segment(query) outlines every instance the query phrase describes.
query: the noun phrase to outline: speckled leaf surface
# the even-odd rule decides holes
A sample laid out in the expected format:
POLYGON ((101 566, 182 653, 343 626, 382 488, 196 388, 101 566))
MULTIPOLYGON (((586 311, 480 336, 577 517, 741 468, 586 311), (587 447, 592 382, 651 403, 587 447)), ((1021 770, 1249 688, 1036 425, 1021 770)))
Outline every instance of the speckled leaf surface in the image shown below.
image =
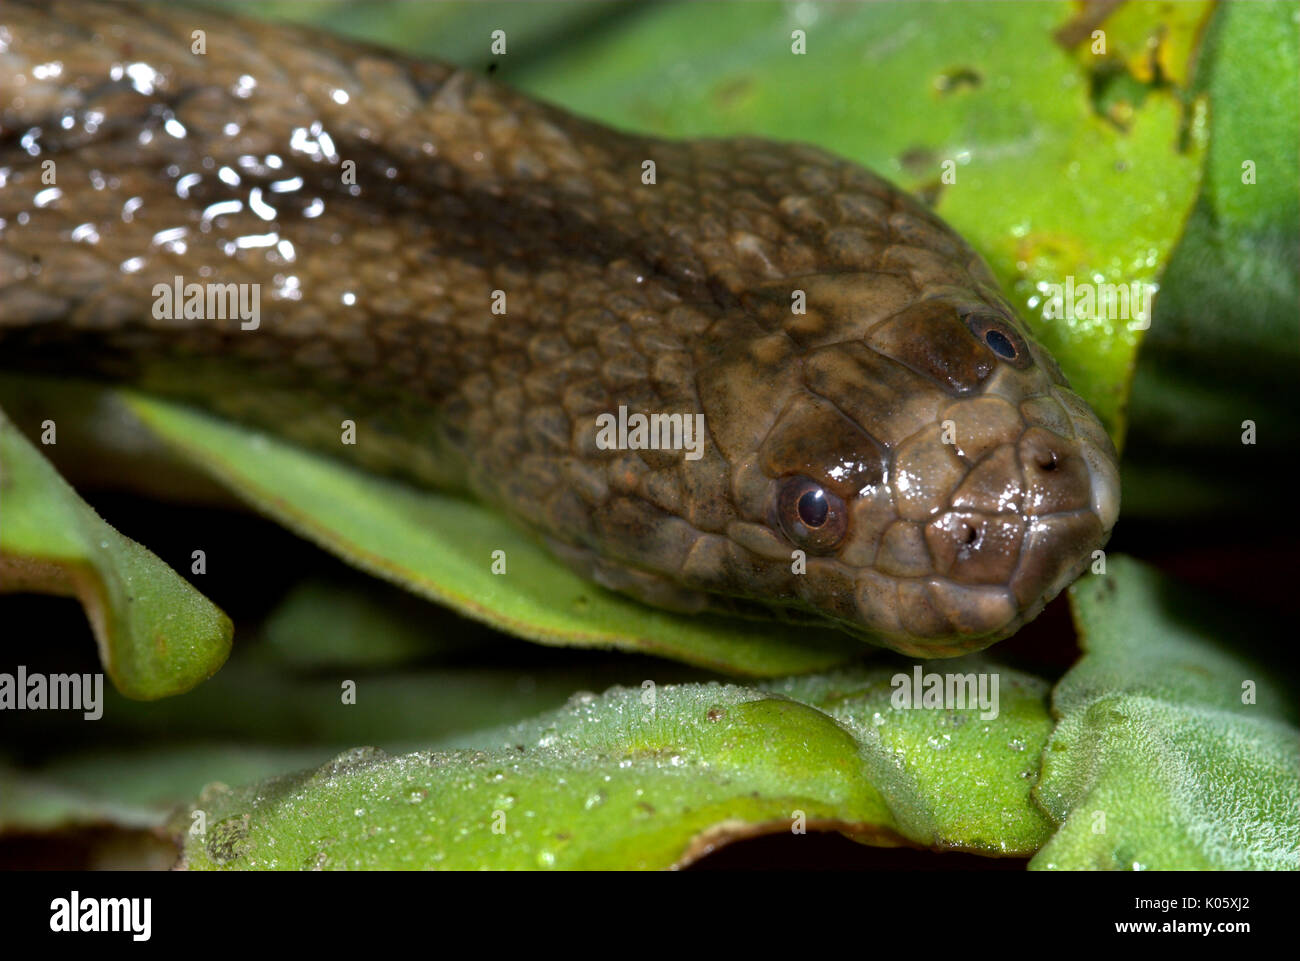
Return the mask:
POLYGON ((916 671, 914 666, 783 679, 765 684, 763 689, 793 698, 827 713, 858 739, 869 779, 889 801, 892 819, 906 838, 933 848, 953 847, 993 855, 1025 853, 1042 844, 1049 823, 1037 809, 1024 803, 1028 791, 1037 781, 1042 747, 1050 725, 1041 710, 1048 684, 1039 678, 976 657, 926 664, 923 670, 997 677, 999 708, 997 719, 983 719, 978 711, 961 710, 895 709, 890 702, 890 680, 899 669, 916 671))
POLYGON ((475 731, 517 723, 563 705, 575 689, 602 689, 618 682, 634 684, 651 668, 661 683, 705 677, 702 672, 664 662, 587 652, 540 652, 476 626, 395 589, 385 589, 360 573, 323 582, 308 581, 291 591, 252 634, 244 634, 230 661, 209 681, 182 697, 148 701, 130 700, 110 689, 104 692, 101 717, 91 725, 77 712, 12 712, 2 717, 7 746, 41 743, 62 745, 56 756, 39 760, 20 748, 9 757, 0 749, 0 834, 65 831, 110 824, 120 828, 158 827, 172 809, 192 798, 209 782, 241 784, 319 764, 358 743, 377 744, 394 753, 463 740, 475 731))
POLYGON ((227 617, 152 553, 114 530, 88 507, 0 411, 0 591, 34 590, 77 595, 86 609, 99 646, 101 663, 117 688, 129 697, 151 699, 187 691, 216 671, 229 653, 233 627, 227 617))
MULTIPOLYGON (((983 721, 978 710, 910 709, 892 706, 892 675, 911 668, 906 662, 748 688, 715 683, 613 688, 602 696, 577 694, 566 707, 524 724, 457 739, 458 749, 390 756, 375 749, 356 749, 322 768, 245 788, 208 790, 197 803, 209 827, 203 837, 185 834, 186 854, 190 868, 664 868, 688 862, 727 840, 795 827, 836 828, 869 843, 898 844, 996 854, 1026 854, 1044 843, 1051 826, 1030 801, 1035 762, 1049 731, 1045 682, 973 658, 947 662, 948 670, 999 673, 1001 713, 983 721)), ((188 811, 176 823, 194 823, 188 811)))
POLYGON ((1035 797, 1061 827, 1030 865, 1042 869, 1300 869, 1300 729, 1293 691, 1234 650, 1237 639, 1253 630, 1249 611, 1224 611, 1128 557, 1113 557, 1108 575, 1088 577, 1070 589, 1084 657, 1054 688, 1052 706, 1059 722, 1048 744, 1035 797))

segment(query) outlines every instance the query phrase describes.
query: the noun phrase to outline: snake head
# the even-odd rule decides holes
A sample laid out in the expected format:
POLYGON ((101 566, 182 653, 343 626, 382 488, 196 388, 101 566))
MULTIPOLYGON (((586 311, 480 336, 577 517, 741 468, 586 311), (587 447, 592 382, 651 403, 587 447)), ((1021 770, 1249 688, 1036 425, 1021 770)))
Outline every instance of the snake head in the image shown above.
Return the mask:
POLYGON ((783 401, 772 413, 748 463, 733 475, 736 501, 758 524, 735 523, 729 533, 751 550, 792 564, 792 575, 769 597, 912 656, 943 657, 980 649, 1014 632, 1083 571, 1108 537, 1118 514, 1119 480, 1115 448, 1093 410, 1070 390, 1057 364, 991 286, 943 291, 876 322, 843 321, 855 298, 842 277, 834 279, 836 301, 825 296, 822 320, 787 326, 784 346, 775 338, 751 345, 743 362, 752 376, 736 378, 736 364, 729 365, 733 381, 754 383, 784 370, 783 401), (855 329, 853 339, 841 340, 847 326, 855 329))

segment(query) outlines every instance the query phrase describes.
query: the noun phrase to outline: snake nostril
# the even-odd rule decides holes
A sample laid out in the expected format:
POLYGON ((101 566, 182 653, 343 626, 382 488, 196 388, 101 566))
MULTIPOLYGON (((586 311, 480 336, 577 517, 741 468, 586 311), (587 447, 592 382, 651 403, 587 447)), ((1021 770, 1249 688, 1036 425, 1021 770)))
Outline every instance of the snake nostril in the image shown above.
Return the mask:
POLYGON ((977 528, 969 524, 965 524, 961 539, 964 546, 970 547, 974 547, 977 543, 979 539, 979 532, 977 528))
POLYGON ((1039 469, 1045 472, 1055 471, 1058 466, 1059 461, 1055 452, 1050 450, 1045 452, 1038 457, 1036 462, 1039 469))

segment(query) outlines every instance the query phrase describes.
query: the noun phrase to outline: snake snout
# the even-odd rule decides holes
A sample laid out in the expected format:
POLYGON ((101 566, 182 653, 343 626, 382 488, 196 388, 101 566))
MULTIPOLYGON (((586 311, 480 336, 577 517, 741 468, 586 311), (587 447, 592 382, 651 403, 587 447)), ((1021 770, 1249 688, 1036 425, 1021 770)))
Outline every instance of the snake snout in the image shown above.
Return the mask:
MULTIPOLYGON (((903 448, 895 463, 896 499, 907 513, 884 528, 874 565, 857 573, 856 605, 862 621, 894 649, 921 657, 948 656, 980 649, 1016 631, 1085 569, 1105 543, 1118 514, 1119 478, 1114 448, 1096 416, 1081 399, 1063 387, 1018 403, 1008 399, 987 398, 958 403, 944 412, 956 426, 957 446, 945 444, 941 432, 924 432, 903 448), (941 480, 928 487, 910 482, 916 463, 930 465, 924 477, 941 480)), ((873 516, 863 510, 858 519, 865 522, 873 516)))
POLYGON ((1050 424, 1028 419, 1029 425, 1017 444, 1018 458, 1024 479, 1024 536, 1017 568, 1008 583, 1018 602, 1031 615, 1079 575, 1105 543, 1117 519, 1119 507, 1119 476, 1115 449, 1099 420, 1083 400, 1062 386, 1051 392, 1066 416, 1065 421, 1050 424))

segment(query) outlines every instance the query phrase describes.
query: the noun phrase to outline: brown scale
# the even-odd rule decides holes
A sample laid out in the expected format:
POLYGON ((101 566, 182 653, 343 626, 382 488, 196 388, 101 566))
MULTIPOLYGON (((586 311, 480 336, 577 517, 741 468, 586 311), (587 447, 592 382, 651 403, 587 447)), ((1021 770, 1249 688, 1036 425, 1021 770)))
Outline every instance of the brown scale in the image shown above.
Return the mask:
POLYGON ((811 147, 746 139, 671 142, 614 132, 455 69, 300 29, 236 20, 213 13, 71 0, 2 3, 0 13, 0 366, 128 380, 414 482, 464 491, 514 517, 596 582, 669 608, 769 609, 791 619, 820 619, 902 651, 934 657, 980 648, 1014 631, 1080 570, 1109 534, 1118 508, 1115 454, 1094 415, 1070 390, 971 249, 932 213, 870 172, 811 147), (630 412, 704 414, 706 433, 700 460, 678 451, 600 449, 596 417, 625 405, 630 412), (260 327, 243 331, 237 319, 155 319, 153 287, 183 281, 261 285, 260 327), (359 421, 361 443, 340 451, 336 427, 344 416, 359 421), (42 160, 57 162, 57 193, 41 182, 42 160), (207 55, 190 54, 191 31, 206 30, 207 55), (643 161, 656 162, 657 183, 641 183, 643 161), (356 162, 355 186, 343 181, 343 161, 356 162), (506 313, 492 312, 494 290, 506 294, 506 313))

